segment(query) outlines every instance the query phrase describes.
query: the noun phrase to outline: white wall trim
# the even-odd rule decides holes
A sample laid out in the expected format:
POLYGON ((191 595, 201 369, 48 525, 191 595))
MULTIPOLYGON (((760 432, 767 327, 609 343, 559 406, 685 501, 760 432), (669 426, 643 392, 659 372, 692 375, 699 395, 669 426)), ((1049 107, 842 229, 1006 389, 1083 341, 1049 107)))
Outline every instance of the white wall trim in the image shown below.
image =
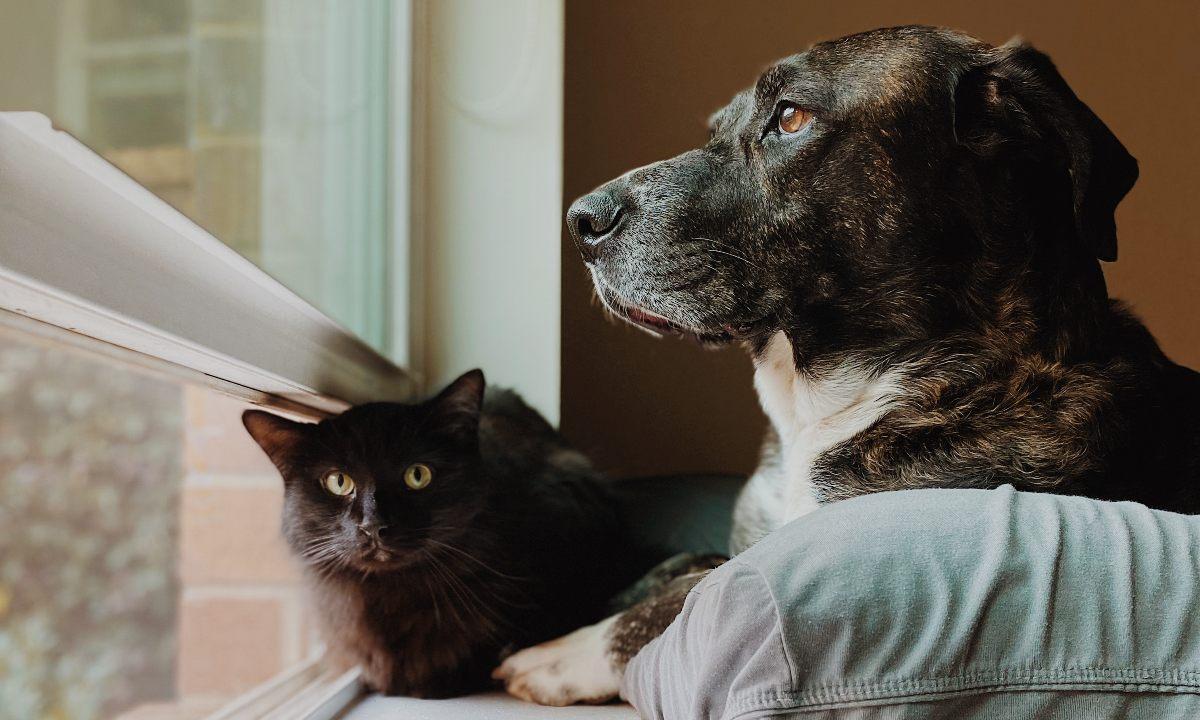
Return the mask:
POLYGON ((221 381, 224 385, 247 388, 248 400, 268 395, 320 411, 338 411, 349 403, 409 397, 413 385, 405 372, 70 136, 52 128, 48 119, 36 113, 0 113, 0 308, 221 381))
POLYGON ((389 355, 408 371, 418 389, 423 389, 422 341, 425 315, 423 275, 424 259, 423 205, 424 137, 423 115, 419 111, 424 101, 423 69, 425 49, 423 45, 425 16, 423 3, 410 0, 394 0, 391 6, 393 47, 390 67, 392 100, 390 118, 391 201, 389 206, 391 237, 390 275, 391 309, 389 328, 389 355))
POLYGON ((418 23, 414 24, 416 123, 419 153, 414 155, 414 220, 420 224, 423 313, 419 364, 427 389, 435 389, 471 367, 482 367, 492 383, 514 388, 553 423, 557 423, 560 401, 563 55, 564 0, 414 0, 418 23))

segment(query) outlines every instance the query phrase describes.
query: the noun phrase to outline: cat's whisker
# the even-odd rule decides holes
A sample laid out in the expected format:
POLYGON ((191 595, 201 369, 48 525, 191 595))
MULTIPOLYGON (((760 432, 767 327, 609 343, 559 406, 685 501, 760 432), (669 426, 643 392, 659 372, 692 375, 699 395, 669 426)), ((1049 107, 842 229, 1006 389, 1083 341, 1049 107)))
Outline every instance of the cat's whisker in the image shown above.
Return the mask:
POLYGON ((516 576, 502 572, 498 570, 466 551, 458 547, 428 537, 426 541, 432 543, 446 550, 451 551, 500 577, 519 582, 529 579, 526 577, 516 576))
POLYGON ((313 540, 305 544, 298 552, 300 556, 309 558, 318 556, 327 551, 333 550, 340 540, 334 537, 321 537, 313 540))
MULTIPOLYGON (((431 603, 433 607, 436 625, 440 628, 443 624, 442 616, 439 599, 439 595, 435 592, 428 575, 424 575, 422 578, 431 603)), ((421 549, 421 556, 428 558, 428 553, 421 549)))
POLYGON ((440 601, 444 600, 460 626, 466 624, 463 619, 461 611, 454 599, 450 598, 450 594, 446 588, 448 584, 442 571, 436 569, 434 572, 441 582, 433 582, 433 589, 435 594, 433 596, 435 602, 440 606, 440 601))
POLYGON ((308 549, 300 553, 300 556, 312 563, 322 563, 330 559, 336 558, 343 555, 342 551, 336 545, 331 543, 317 548, 308 549))
POLYGON ((338 554, 338 548, 331 546, 326 546, 328 547, 316 548, 303 551, 300 555, 301 557, 310 558, 318 558, 338 554))
MULTIPOLYGON (((448 567, 439 562, 445 572, 445 576, 451 586, 457 588, 456 592, 470 611, 479 619, 486 620, 489 626, 489 634, 494 634, 503 629, 512 627, 511 621, 506 618, 494 607, 480 598, 477 593, 448 567)), ((494 599, 505 601, 506 599, 502 593, 498 593, 494 599)))
POLYGON ((323 538, 318 540, 310 541, 301 547, 300 551, 303 552, 320 549, 334 543, 332 539, 323 538))
POLYGON ((350 559, 342 546, 341 538, 334 536, 322 536, 305 543, 296 553, 307 567, 319 577, 328 579, 334 577, 336 573, 350 567, 350 559))
MULTIPOLYGON (((471 609, 458 591, 448 570, 444 569, 436 559, 431 557, 434 564, 431 566, 443 581, 443 583, 440 587, 443 595, 447 595, 447 589, 452 590, 459 599, 458 603, 451 601, 447 598, 449 606, 458 620, 459 624, 463 626, 468 626, 467 620, 463 616, 460 610, 471 610, 471 609)), ((490 632, 490 627, 484 630, 490 632)))
MULTIPOLYGON (((517 609, 533 607, 532 603, 528 602, 528 597, 518 584, 506 583, 499 587, 492 587, 493 593, 491 600, 517 609), (513 598, 514 594, 526 598, 526 602, 518 602, 513 598)), ((500 611, 492 605, 479 599, 475 592, 460 579, 459 581, 476 599, 482 607, 486 608, 489 613, 497 616, 499 622, 503 625, 509 624, 500 611)))
MULTIPOLYGON (((478 559, 468 555, 466 558, 480 564, 494 574, 501 582, 490 587, 494 593, 493 600, 516 609, 530 608, 536 606, 523 586, 524 578, 504 574, 487 566, 483 566, 478 559)), ((455 556, 445 557, 445 561, 460 560, 455 556)), ((478 575, 472 571, 472 575, 478 575)))

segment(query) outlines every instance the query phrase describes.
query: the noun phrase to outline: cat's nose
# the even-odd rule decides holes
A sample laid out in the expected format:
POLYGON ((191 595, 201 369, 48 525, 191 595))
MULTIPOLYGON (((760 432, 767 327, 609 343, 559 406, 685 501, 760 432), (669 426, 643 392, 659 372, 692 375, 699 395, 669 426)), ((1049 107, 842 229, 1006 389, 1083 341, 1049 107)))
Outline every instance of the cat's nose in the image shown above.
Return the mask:
POLYGON ((373 540, 379 540, 387 534, 388 526, 373 522, 366 522, 358 524, 357 528, 359 533, 373 540))

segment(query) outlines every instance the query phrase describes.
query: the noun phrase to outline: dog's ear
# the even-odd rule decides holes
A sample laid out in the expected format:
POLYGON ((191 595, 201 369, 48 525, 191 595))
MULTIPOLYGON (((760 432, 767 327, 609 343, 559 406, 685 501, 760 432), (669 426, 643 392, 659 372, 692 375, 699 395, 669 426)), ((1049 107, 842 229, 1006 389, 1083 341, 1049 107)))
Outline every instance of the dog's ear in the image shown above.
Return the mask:
POLYGON ((1114 261, 1118 253, 1114 210, 1138 178, 1138 164, 1102 121, 1074 94, 1049 57, 1017 38, 989 52, 984 63, 961 76, 955 91, 955 133, 959 142, 985 156, 1010 150, 1013 143, 1032 143, 1049 151, 1068 174, 1072 186, 1075 227, 1080 240, 1099 260, 1114 261))

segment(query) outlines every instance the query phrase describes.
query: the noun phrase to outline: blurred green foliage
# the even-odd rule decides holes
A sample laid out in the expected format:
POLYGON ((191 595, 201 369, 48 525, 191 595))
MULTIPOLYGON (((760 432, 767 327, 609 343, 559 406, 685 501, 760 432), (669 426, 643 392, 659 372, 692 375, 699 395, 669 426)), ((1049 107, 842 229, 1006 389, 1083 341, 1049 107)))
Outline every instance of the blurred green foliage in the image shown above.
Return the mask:
POLYGON ((0 720, 89 719, 107 717, 136 703, 173 696, 178 583, 175 575, 182 455, 182 390, 177 385, 64 350, 0 332, 0 720))

